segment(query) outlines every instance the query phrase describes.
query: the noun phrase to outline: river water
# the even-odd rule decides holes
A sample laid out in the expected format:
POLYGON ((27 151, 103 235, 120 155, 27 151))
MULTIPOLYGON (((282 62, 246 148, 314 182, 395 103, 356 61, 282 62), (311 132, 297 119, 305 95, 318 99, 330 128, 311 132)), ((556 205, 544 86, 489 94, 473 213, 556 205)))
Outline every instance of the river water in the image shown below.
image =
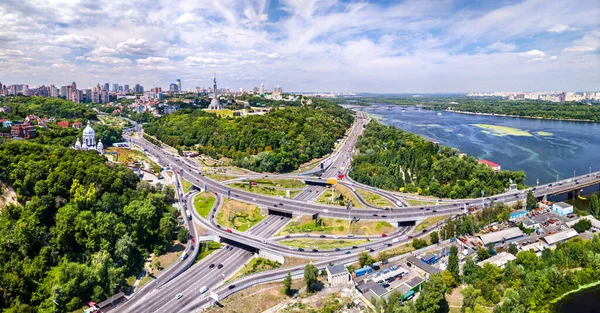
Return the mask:
POLYGON ((456 148, 463 152, 481 159, 486 159, 502 165, 502 169, 525 171, 528 185, 536 185, 538 180, 540 185, 554 181, 570 177, 586 173, 590 170, 595 171, 600 170, 600 123, 573 122, 466 114, 427 110, 410 107, 379 105, 357 109, 373 116, 386 125, 392 125, 448 146, 456 148), (495 126, 510 127, 499 129, 495 126))
POLYGON ((575 312, 580 313, 600 313, 600 285, 568 296, 557 303, 553 311, 559 313, 571 313, 575 312))

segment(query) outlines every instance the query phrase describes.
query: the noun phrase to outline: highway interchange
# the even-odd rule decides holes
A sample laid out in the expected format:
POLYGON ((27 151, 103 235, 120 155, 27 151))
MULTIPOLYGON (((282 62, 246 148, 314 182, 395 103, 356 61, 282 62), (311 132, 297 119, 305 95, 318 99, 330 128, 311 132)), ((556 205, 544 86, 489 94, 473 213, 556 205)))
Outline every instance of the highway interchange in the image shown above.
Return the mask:
MULTIPOLYGON (((218 198, 206 219, 198 215, 193 205, 194 192, 185 195, 179 188, 181 205, 186 207, 192 214, 194 222, 224 240, 231 248, 217 250, 206 258, 190 267, 176 264, 160 277, 164 282, 154 285, 150 284, 137 293, 123 305, 117 308, 117 312, 193 312, 202 306, 214 301, 209 295, 217 296, 221 299, 231 293, 236 292, 259 282, 280 280, 288 271, 297 276, 302 274, 303 266, 274 270, 247 276, 230 284, 222 285, 227 279, 252 258, 252 251, 263 250, 291 257, 315 260, 314 264, 321 267, 330 263, 345 264, 355 262, 357 254, 364 251, 375 253, 410 241, 407 235, 413 227, 398 227, 396 231, 384 237, 373 238, 366 244, 351 248, 317 251, 302 251, 279 244, 285 237, 272 237, 291 219, 281 215, 271 215, 244 233, 233 230, 229 232, 216 223, 214 217, 226 197, 270 209, 273 213, 301 215, 315 215, 347 219, 349 215, 365 220, 386 220, 393 224, 402 221, 413 221, 436 215, 453 215, 465 213, 467 205, 481 205, 482 201, 513 202, 526 197, 526 190, 511 191, 490 198, 466 199, 447 201, 435 206, 406 206, 404 199, 418 197, 380 190, 346 179, 339 183, 351 189, 360 201, 360 195, 354 190, 361 189, 378 194, 389 200, 395 206, 387 210, 367 205, 367 209, 348 210, 339 206, 317 204, 312 201, 324 190, 323 186, 309 184, 295 199, 277 198, 237 189, 206 176, 193 161, 170 152, 168 148, 155 146, 140 136, 134 136, 127 139, 145 151, 160 164, 180 173, 181 177, 189 181, 200 190, 213 193, 218 198), (205 285, 210 291, 202 294, 198 291, 205 285), (179 292, 184 296, 180 299, 174 299, 179 292), (182 275, 174 276, 185 269, 182 275), (218 270, 218 264, 223 264, 222 268, 218 270)), ((323 161, 324 172, 319 166, 300 175, 296 174, 271 175, 271 178, 282 178, 301 179, 309 183, 323 183, 322 177, 311 177, 305 175, 320 174, 324 178, 346 175, 349 170, 355 143, 362 131, 366 118, 359 115, 349 134, 337 151, 323 161)), ((537 197, 572 189, 578 185, 586 185, 599 182, 598 172, 544 186, 531 188, 537 197)), ((239 180, 252 179, 265 176, 261 174, 249 174, 239 180)), ((190 222, 189 228, 196 239, 195 230, 190 222)), ((433 228, 416 235, 427 235, 433 228)), ((307 236, 301 234, 290 236, 291 238, 307 236)), ((199 244, 197 239, 194 245, 196 252, 199 244)), ((352 239, 361 239, 365 236, 357 236, 352 239)))

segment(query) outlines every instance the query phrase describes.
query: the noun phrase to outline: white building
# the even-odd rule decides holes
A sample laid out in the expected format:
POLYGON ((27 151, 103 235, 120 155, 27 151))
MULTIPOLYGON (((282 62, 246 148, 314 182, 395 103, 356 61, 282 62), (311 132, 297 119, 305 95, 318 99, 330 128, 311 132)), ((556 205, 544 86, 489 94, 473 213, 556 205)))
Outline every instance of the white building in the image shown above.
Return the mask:
POLYGON ((484 260, 477 263, 478 266, 483 267, 484 264, 489 263, 493 264, 501 268, 503 268, 505 264, 516 259, 516 257, 510 253, 506 252, 501 252, 489 258, 484 260))
POLYGON ((560 202, 556 203, 553 203, 552 206, 552 210, 555 212, 564 216, 568 214, 574 213, 573 212, 573 205, 568 204, 564 202, 560 202))
POLYGON ((91 128, 89 120, 85 129, 84 128, 81 142, 78 138, 75 144, 74 149, 87 151, 88 150, 93 150, 97 151, 101 155, 103 155, 103 145, 99 139, 96 145, 95 131, 91 128))
POLYGON ((334 265, 332 266, 327 266, 326 269, 328 282, 330 286, 335 286, 347 284, 351 281, 351 276, 350 274, 344 265, 334 265))

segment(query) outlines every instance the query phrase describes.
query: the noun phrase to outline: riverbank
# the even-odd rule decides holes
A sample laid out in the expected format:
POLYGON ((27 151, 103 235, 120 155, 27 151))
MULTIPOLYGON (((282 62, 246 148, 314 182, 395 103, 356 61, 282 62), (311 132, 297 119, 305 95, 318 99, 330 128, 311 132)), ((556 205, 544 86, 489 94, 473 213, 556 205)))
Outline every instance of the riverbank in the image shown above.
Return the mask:
MULTIPOLYGON (((504 117, 521 118, 539 120, 565 121, 576 122, 599 123, 596 121, 592 120, 570 119, 550 118, 531 116, 521 116, 504 114, 492 113, 473 112, 448 109, 443 110, 449 112, 463 114, 477 115, 484 116, 493 116, 504 117)), ((426 108, 429 109, 431 108, 426 108)))
POLYGON ((599 287, 600 285, 600 281, 595 282, 579 286, 579 288, 569 291, 554 299, 549 302, 548 305, 554 308, 556 312, 560 312, 558 307, 556 307, 557 303, 563 300, 572 295, 575 295, 579 293, 585 293, 591 291, 595 288, 599 287))

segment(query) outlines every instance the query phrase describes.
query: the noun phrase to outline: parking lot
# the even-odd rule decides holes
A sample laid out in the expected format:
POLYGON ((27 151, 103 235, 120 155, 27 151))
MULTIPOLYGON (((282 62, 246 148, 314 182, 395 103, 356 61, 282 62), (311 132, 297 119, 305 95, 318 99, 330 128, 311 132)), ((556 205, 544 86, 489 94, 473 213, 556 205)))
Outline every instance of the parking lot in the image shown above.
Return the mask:
MULTIPOLYGON (((545 210, 543 213, 537 214, 530 219, 538 223, 540 227, 540 235, 545 235, 558 232, 566 229, 568 227, 564 224, 572 219, 566 217, 549 210, 545 210), (549 222, 552 221, 552 223, 549 222)), ((521 221, 529 220, 529 218, 525 218, 521 221)))

